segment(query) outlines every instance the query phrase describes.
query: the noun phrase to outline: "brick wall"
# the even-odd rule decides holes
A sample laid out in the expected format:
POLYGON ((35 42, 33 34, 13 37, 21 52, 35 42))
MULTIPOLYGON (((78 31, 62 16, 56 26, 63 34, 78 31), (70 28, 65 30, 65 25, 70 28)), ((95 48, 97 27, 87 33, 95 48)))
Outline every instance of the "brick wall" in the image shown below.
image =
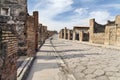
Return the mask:
POLYGON ((38 12, 34 11, 36 12, 33 12, 33 16, 28 16, 27 19, 27 52, 28 56, 34 56, 36 51, 38 48, 38 12))
POLYGON ((15 25, 11 25, 3 24, 5 25, 0 25, 2 29, 2 36, 1 34, 2 38, 1 48, 0 59, 0 65, 1 63, 0 70, 1 68, 0 72, 1 70, 0 75, 0 80, 16 80, 17 72, 17 68, 16 64, 17 58, 18 44, 18 40, 15 34, 15 33, 14 29, 10 29, 10 28, 14 28, 15 25))

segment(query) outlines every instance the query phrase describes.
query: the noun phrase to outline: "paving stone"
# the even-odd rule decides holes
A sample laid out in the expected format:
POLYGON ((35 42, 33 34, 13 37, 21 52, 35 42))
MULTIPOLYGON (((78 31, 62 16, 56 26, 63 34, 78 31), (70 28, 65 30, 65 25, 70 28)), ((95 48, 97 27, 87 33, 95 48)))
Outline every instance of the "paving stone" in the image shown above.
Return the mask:
POLYGON ((97 77, 96 80, 108 80, 110 79, 106 76, 99 76, 101 77, 97 77))
POLYGON ((86 75, 87 80, 88 79, 92 79, 96 77, 97 76, 93 74, 90 74, 86 75))
POLYGON ((93 73, 97 76, 100 76, 105 74, 106 73, 102 70, 97 70, 93 73))
POLYGON ((120 77, 109 77, 109 80, 120 80, 120 77))
POLYGON ((114 72, 106 72, 105 75, 110 76, 112 76, 116 73, 114 72))
POLYGON ((84 71, 85 74, 90 74, 94 73, 95 69, 93 68, 89 68, 85 70, 84 71))
POLYGON ((76 66, 78 67, 76 69, 80 72, 81 72, 87 68, 83 66, 78 65, 80 66, 76 66))
POLYGON ((120 70, 116 67, 112 66, 113 67, 108 67, 103 70, 106 71, 111 71, 116 72, 120 70))

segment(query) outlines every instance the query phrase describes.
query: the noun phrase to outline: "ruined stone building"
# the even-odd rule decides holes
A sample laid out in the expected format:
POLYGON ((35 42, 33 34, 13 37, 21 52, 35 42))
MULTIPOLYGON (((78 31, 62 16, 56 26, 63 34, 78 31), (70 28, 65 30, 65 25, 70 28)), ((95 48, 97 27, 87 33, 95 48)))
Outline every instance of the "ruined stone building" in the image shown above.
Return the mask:
POLYGON ((96 19, 90 19, 90 41, 91 43, 95 43, 104 44, 104 40, 105 32, 105 25, 98 24, 95 20, 96 19))
POLYGON ((74 40, 85 41, 89 41, 89 27, 75 26, 74 25, 73 30, 67 29, 65 26, 65 28, 60 30, 59 34, 59 38, 63 39, 74 40))
POLYGON ((74 26, 73 31, 73 40, 85 41, 89 41, 89 27, 78 26, 74 26))
POLYGON ((64 38, 64 29, 61 29, 59 33, 59 38, 62 39, 64 38))
POLYGON ((117 17, 116 15, 115 21, 112 22, 108 21, 107 25, 106 23, 105 34, 105 39, 104 44, 111 45, 113 45, 120 46, 120 15, 118 15, 117 17))
POLYGON ((27 10, 27 1, 25 0, 0 0, 0 22, 1 36, 1 40, 0 47, 1 45, 0 54, 0 65, 1 63, 0 69, 1 73, 0 71, 0 80, 16 80, 17 70, 16 62, 17 60, 18 46, 21 47, 25 46, 25 37, 26 39, 25 34, 26 34, 25 31, 25 26, 27 10))
MULTIPOLYGON (((27 0, 0 0, 0 11, 0 18, 3 18, 3 17, 1 17, 2 16, 4 15, 4 17, 5 22, 7 19, 7 21, 12 20, 11 23, 13 20, 16 25, 16 28, 19 40, 18 43, 19 41, 18 45, 19 43, 19 51, 22 52, 23 52, 21 49, 26 46, 26 24, 25 26, 26 22, 27 10, 27 0)), ((0 19, 1 21, 3 19, 0 19)))
POLYGON ((90 42, 100 44, 115 45, 120 45, 120 16, 116 16, 115 21, 108 21, 107 24, 103 25, 99 24, 96 22, 95 23, 95 19, 91 19, 90 22, 90 42))
POLYGON ((68 30, 65 26, 65 28, 60 30, 59 35, 60 33, 59 38, 64 39, 72 40, 73 36, 72 38, 73 32, 73 31, 69 29, 68 30))

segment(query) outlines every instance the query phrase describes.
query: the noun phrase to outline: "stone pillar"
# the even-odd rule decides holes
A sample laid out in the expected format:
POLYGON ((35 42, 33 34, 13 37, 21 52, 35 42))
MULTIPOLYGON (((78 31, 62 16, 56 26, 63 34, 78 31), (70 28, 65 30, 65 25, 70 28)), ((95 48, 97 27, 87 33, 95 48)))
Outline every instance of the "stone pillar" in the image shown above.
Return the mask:
POLYGON ((71 35, 70 34, 70 30, 68 30, 68 40, 70 40, 71 35))
POLYGON ((77 32, 73 31, 73 40, 76 40, 76 33, 77 32))
POLYGON ((83 32, 81 30, 79 33, 79 41, 83 42, 81 41, 83 41, 83 32))
POLYGON ((105 40, 104 44, 107 45, 111 44, 110 43, 109 39, 110 41, 110 26, 106 26, 105 31, 105 40))
POLYGON ((64 33, 64 39, 68 38, 66 37, 67 29, 65 26, 64 33))
POLYGON ((27 52, 28 56, 34 56, 35 54, 35 33, 34 20, 33 16, 28 16, 27 21, 27 52))
POLYGON ((62 39, 62 29, 59 34, 59 38, 62 39))
POLYGON ((39 45, 41 45, 41 41, 42 37, 41 34, 42 36, 41 29, 42 24, 39 24, 39 30, 38 28, 39 32, 38 30, 39 34, 38 37, 39 45))
POLYGON ((95 20, 96 19, 90 19, 90 32, 89 30, 90 36, 89 41, 92 43, 93 42, 94 32, 95 20))
POLYGON ((33 13, 34 19, 34 23, 35 35, 35 50, 39 49, 38 48, 38 23, 39 25, 38 18, 38 11, 34 11, 33 13))

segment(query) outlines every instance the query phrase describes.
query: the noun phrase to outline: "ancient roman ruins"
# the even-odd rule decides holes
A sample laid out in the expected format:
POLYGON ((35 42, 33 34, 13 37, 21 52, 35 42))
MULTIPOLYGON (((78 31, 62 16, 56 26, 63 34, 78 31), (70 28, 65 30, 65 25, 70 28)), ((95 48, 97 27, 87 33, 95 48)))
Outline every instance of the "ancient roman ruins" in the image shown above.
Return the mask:
MULTIPOLYGON (((27 0, 0 0, 0 80, 26 80, 28 75, 31 68, 31 66, 29 66, 31 60, 31 64, 32 66, 34 60, 36 57, 36 53, 42 52, 41 54, 45 55, 46 53, 47 57, 43 56, 44 57, 37 56, 37 59, 47 58, 47 60, 45 61, 53 59, 57 57, 58 59, 61 63, 57 63, 57 65, 61 65, 62 69, 65 73, 59 73, 64 75, 61 76, 64 76, 69 73, 70 75, 76 71, 80 71, 81 69, 81 73, 77 72, 74 74, 81 74, 77 76, 75 75, 78 79, 71 79, 74 80, 89 80, 113 80, 113 78, 109 77, 110 79, 106 78, 106 75, 109 76, 113 73, 108 73, 107 70, 110 71, 108 70, 119 72, 118 69, 120 64, 119 64, 117 69, 114 67, 115 68, 106 69, 105 71, 101 70, 95 70, 96 67, 94 68, 90 69, 88 68, 92 66, 87 65, 87 69, 85 66, 81 66, 82 63, 76 66, 73 65, 80 62, 84 61, 83 64, 84 65, 88 63, 94 59, 98 58, 99 61, 104 62, 104 61, 99 60, 98 56, 96 57, 93 56, 88 59, 89 58, 84 58, 86 54, 87 55, 100 55, 95 52, 88 54, 89 53, 79 55, 79 54, 74 52, 81 51, 85 51, 82 49, 86 48, 86 46, 86 45, 73 43, 72 41, 79 42, 83 42, 91 44, 99 44, 103 45, 119 47, 120 45, 120 15, 116 16, 114 21, 109 21, 105 24, 103 25, 96 22, 95 19, 90 19, 89 22, 89 26, 80 26, 82 25, 73 26, 73 29, 69 29, 66 27, 60 30, 58 36, 59 37, 51 37, 55 34, 57 34, 57 31, 54 31, 48 30, 49 25, 48 27, 46 24, 42 24, 39 20, 39 13, 41 12, 36 11, 35 10, 31 16, 28 12, 27 5, 27 0), (69 63, 66 60, 66 63, 68 63, 67 68, 68 68, 69 64, 71 69, 70 72, 66 69, 65 65, 65 60, 62 59, 70 59, 69 63), (76 62, 78 61, 72 63, 72 61, 76 61, 71 58, 71 57, 75 58, 80 56, 79 62, 76 62), (60 53, 67 54, 67 56, 61 56, 55 53, 60 53), (74 53, 77 55, 74 57, 69 54, 72 54, 74 53), (26 57, 20 62, 19 60, 24 57, 22 56, 26 57), (51 53, 53 54, 55 55, 51 57, 51 53), (97 77, 101 77, 103 78, 97 79, 97 77), (84 76, 84 78, 89 77, 88 79, 83 79, 84 76), (48 54, 48 53, 50 53, 50 59, 48 54), (75 47, 71 48, 71 46, 75 46, 75 47), (91 74, 95 74, 95 78, 93 75, 91 74), (55 50, 59 49, 58 52, 55 50), (70 53, 69 52, 69 51, 74 51, 70 53), (80 66, 79 70, 77 67, 80 66), (62 47, 63 44, 67 44, 63 46, 62 47), (65 46, 69 46, 70 47, 65 47, 65 46), (25 66, 22 66, 23 63, 25 66), (27 68, 25 67, 28 64, 27 68), (25 68, 26 68, 26 72, 25 73, 25 68), (74 68, 74 71, 71 70, 74 68), (104 77, 102 76, 105 75, 104 77), (79 76, 80 78, 77 77, 79 76)), ((54 68, 56 68, 55 64, 52 62, 53 65, 49 64, 54 68)), ((95 47, 91 47, 94 49, 91 51, 95 51, 95 47)), ((110 57, 113 56, 112 58, 114 57, 112 53, 111 53, 110 57)), ((118 79, 114 78, 114 80, 120 80, 120 78, 118 79)), ((116 66, 117 62, 114 63, 115 67, 116 66)), ((96 64, 91 62, 92 65, 96 64)), ((102 68, 106 66, 102 65, 102 68)), ((50 76, 53 73, 49 73, 50 76)), ((89 48, 92 46, 87 46, 89 48)), ((40 67, 42 66, 36 66, 38 67, 36 68, 40 67)), ((106 61, 105 65, 108 62, 106 61)), ((46 64, 44 63, 43 67, 46 64)), ((120 73, 117 75, 120 76, 120 73)), ((98 50, 101 48, 97 48, 98 50)), ((103 53, 105 50, 104 48, 103 53)), ((116 52, 115 50, 112 51, 116 52)), ((101 51, 102 53, 102 48, 101 51)), ((57 74, 56 72, 55 75, 57 74)), ((43 79, 38 79, 41 80, 43 79)), ((66 80, 68 79, 63 79, 66 80)))
POLYGON ((71 32, 68 31, 70 30, 68 29, 65 27, 65 28, 60 30, 59 34, 59 38, 63 39, 74 40, 83 41, 87 41, 91 43, 101 44, 108 45, 114 45, 118 46, 120 45, 119 41, 120 31, 119 33, 120 28, 119 25, 120 25, 119 21, 120 23, 119 19, 120 21, 120 16, 118 16, 120 15, 116 16, 115 21, 111 21, 107 20, 109 21, 104 25, 100 24, 95 21, 95 19, 90 19, 89 23, 90 23, 89 27, 83 26, 84 27, 80 26, 74 26, 72 31, 71 29, 71 32), (72 39, 68 39, 68 37, 70 38, 72 39))

